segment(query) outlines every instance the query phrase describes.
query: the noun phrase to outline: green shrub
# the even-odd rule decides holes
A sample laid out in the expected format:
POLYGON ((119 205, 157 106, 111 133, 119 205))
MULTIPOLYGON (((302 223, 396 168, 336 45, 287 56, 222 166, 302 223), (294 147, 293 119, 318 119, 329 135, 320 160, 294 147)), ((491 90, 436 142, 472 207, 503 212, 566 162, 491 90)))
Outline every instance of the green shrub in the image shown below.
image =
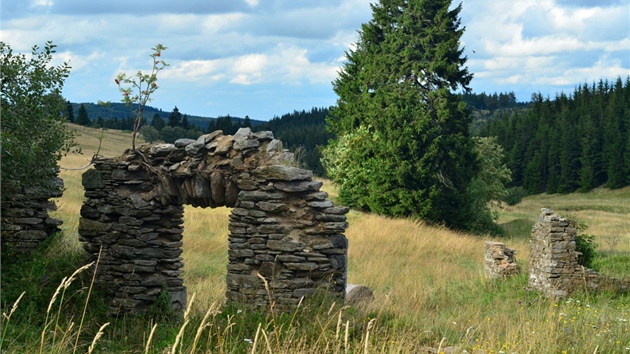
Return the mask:
POLYGON ((520 186, 516 187, 512 187, 507 189, 507 192, 503 199, 504 202, 511 206, 520 203, 522 200, 527 194, 524 188, 520 186))
POLYGON ((576 248, 577 253, 578 252, 582 254, 578 256, 578 264, 579 264, 587 268, 593 268, 595 259, 599 257, 599 253, 597 251, 598 246, 595 242, 595 236, 583 233, 588 229, 588 225, 582 221, 578 221, 577 230, 578 228, 579 233, 575 236, 576 248))
POLYGON ((593 268, 594 261, 598 256, 597 248, 598 246, 595 242, 595 236, 587 234, 578 234, 575 239, 576 245, 576 251, 582 253, 578 257, 578 264, 579 264, 587 268, 593 268))

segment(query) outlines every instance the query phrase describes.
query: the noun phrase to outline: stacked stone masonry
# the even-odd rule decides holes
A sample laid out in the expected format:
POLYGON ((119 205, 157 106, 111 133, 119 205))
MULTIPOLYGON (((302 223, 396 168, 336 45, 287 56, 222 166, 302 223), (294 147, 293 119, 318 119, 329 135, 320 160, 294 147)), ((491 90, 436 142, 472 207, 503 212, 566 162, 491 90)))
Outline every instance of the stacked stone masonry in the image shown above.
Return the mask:
POLYGON ((622 280, 603 276, 592 270, 581 266, 578 262, 579 252, 577 252, 575 239, 577 230, 575 221, 557 215, 547 208, 543 208, 537 222, 532 229, 530 244, 529 277, 529 286, 549 297, 563 297, 577 290, 584 289, 591 291, 606 289, 617 291, 627 292, 630 285, 629 279, 622 280))
POLYGON ((489 278, 500 278, 504 279, 510 276, 516 275, 520 273, 520 269, 516 262, 516 251, 513 249, 507 248, 504 243, 487 241, 485 244, 485 254, 484 259, 486 276, 489 278))
POLYGON ((56 204, 49 199, 62 196, 63 182, 60 178, 56 178, 51 186, 46 188, 40 187, 24 188, 18 193, 3 197, 2 204, 2 229, 1 243, 2 249, 9 249, 21 253, 26 253, 35 249, 50 236, 58 231, 62 221, 49 216, 49 211, 56 210, 56 204))
POLYGON ((197 140, 181 139, 174 144, 142 145, 135 151, 127 151, 121 158, 96 160, 93 168, 82 175, 86 200, 82 206, 79 233, 85 249, 96 259, 100 255, 96 281, 106 288, 111 299, 110 312, 142 312, 152 305, 163 290, 169 292, 175 310, 186 306, 186 290, 182 281, 183 205, 188 204, 197 207, 230 207, 226 299, 230 301, 261 309, 275 308, 281 310, 294 308, 302 298, 320 288, 343 299, 346 284, 347 240, 345 236, 347 207, 334 207, 326 192, 320 191, 323 182, 313 180, 312 172, 286 164, 291 157, 271 132, 253 132, 248 128, 242 128, 234 136, 224 135, 219 131, 204 135, 197 140))

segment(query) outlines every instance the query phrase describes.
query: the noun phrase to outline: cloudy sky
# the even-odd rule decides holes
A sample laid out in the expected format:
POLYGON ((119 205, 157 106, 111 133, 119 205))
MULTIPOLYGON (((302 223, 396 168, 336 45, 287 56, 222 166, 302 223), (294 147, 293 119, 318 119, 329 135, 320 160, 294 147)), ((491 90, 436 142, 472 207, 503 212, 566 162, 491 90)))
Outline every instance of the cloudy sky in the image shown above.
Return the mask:
MULTIPOLYGON (((72 102, 120 101, 121 97, 113 80, 118 73, 150 69, 150 48, 159 43, 168 47, 161 57, 171 65, 159 75, 159 88, 150 104, 169 112, 176 106, 185 114, 216 117, 225 114, 262 120, 297 110, 334 105, 337 99, 331 85, 344 58, 344 52, 356 42, 361 24, 371 20, 370 0, 117 0, 99 1, 77 0, 24 0, 1 2, 1 40, 8 43, 15 52, 30 52, 31 46, 51 40, 58 46, 56 60, 69 62, 73 69, 64 88, 64 96, 72 102)), ((630 75, 630 0, 463 0, 462 23, 467 28, 463 38, 469 70, 475 74, 471 86, 475 92, 515 92, 518 100, 527 101, 535 91, 552 97, 559 91, 571 92, 577 84, 630 75)))

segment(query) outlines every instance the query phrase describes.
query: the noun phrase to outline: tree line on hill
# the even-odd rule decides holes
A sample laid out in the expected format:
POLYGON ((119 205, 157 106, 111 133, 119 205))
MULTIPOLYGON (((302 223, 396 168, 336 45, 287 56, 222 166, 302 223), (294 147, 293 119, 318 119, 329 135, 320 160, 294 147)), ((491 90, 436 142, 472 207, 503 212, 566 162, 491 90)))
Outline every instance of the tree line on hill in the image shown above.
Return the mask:
POLYGON ((528 108, 514 111, 508 115, 501 113, 489 122, 480 135, 496 136, 506 152, 506 163, 512 172, 512 186, 522 186, 528 194, 546 193, 567 193, 575 191, 584 192, 603 185, 609 188, 619 188, 630 185, 630 76, 623 80, 620 76, 613 82, 601 79, 596 83, 578 85, 571 94, 559 93, 552 99, 543 97, 540 93, 534 94, 528 108))
MULTIPOLYGON (((151 142, 162 141, 171 143, 181 138, 196 138, 205 133, 221 129, 226 134, 234 134, 240 127, 250 127, 252 123, 248 116, 243 119, 230 117, 229 115, 216 118, 192 117, 181 113, 176 106, 166 117, 164 112, 151 107, 145 107, 145 112, 153 115, 149 122, 145 114, 142 120, 140 131, 146 141, 151 142)), ((74 104, 67 101, 65 115, 68 120, 79 125, 118 130, 132 130, 135 119, 128 113, 120 113, 120 107, 113 108, 108 105, 84 104, 74 104), (100 115, 95 120, 89 117, 87 105, 91 112, 100 115), (78 105, 78 112, 75 118, 74 111, 78 105), (103 113, 112 115, 103 119, 103 113)))

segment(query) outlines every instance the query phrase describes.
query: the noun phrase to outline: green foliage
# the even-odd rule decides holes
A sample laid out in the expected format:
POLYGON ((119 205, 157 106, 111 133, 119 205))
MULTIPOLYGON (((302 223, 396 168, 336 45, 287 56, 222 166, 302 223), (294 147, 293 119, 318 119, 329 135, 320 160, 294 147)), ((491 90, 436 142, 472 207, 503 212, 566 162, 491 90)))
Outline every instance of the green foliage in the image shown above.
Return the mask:
POLYGON ((327 172, 327 176, 340 186, 340 200, 342 204, 351 205, 360 209, 369 209, 372 196, 368 193, 370 189, 375 187, 371 185, 371 175, 377 173, 371 167, 368 158, 372 152, 374 144, 380 137, 378 133, 373 131, 370 127, 361 126, 353 131, 340 136, 335 140, 331 140, 327 146, 322 149, 322 164, 327 172))
POLYGON ((151 56, 152 60, 152 68, 149 74, 139 71, 133 76, 128 76, 124 73, 120 73, 115 80, 123 97, 122 101, 131 108, 133 116, 133 105, 136 104, 137 106, 136 116, 133 128, 132 147, 135 151, 135 140, 142 122, 144 108, 151 99, 151 95, 158 89, 157 80, 157 74, 168 65, 164 60, 160 60, 161 54, 167 48, 161 44, 157 44, 153 49, 151 56))
POLYGON ((578 222, 578 233, 575 238, 576 248, 576 252, 582 253, 578 257, 577 263, 587 268, 593 268, 595 261, 599 256, 599 254, 597 250, 598 246, 595 242, 595 235, 585 234, 584 231, 588 229, 588 227, 585 222, 578 222))
POLYGON ((155 113, 151 121, 151 126, 155 128, 158 132, 162 130, 166 125, 166 122, 162 119, 158 113, 155 113))
POLYGON ((144 140, 148 142, 148 143, 152 143, 157 141, 161 139, 161 135, 159 131, 154 127, 149 125, 145 125, 140 128, 140 129, 139 133, 143 136, 144 140))
POLYGON ((56 46, 48 41, 42 50, 37 46, 33 46, 30 58, 23 54, 15 54, 7 43, 0 42, 1 98, 1 117, 2 121, 1 144, 2 195, 12 190, 26 186, 45 185, 49 184, 56 173, 58 160, 74 146, 73 133, 66 128, 64 114, 67 109, 65 100, 61 96, 62 87, 71 70, 67 62, 55 67, 51 65, 56 46))
POLYGON ((177 140, 182 138, 186 138, 195 139, 204 133, 200 129, 195 127, 187 130, 179 126, 174 127, 167 126, 161 130, 160 134, 161 140, 167 143, 173 143, 177 140))
POLYGON ((499 217, 500 201, 506 196, 507 192, 505 186, 511 179, 511 172, 503 162, 504 158, 503 148, 497 142, 496 137, 478 137, 473 139, 475 142, 475 149, 480 169, 478 175, 473 179, 468 188, 468 194, 472 202, 470 231, 478 233, 488 232, 499 233, 500 228, 495 224, 499 217))
MULTIPOLYGON (((344 202, 353 207, 393 216, 413 216, 465 230, 470 227, 472 202, 466 192, 471 179, 477 174, 478 164, 474 151, 474 144, 468 135, 469 113, 461 97, 451 92, 461 87, 466 89, 472 77, 464 66, 466 59, 459 48, 463 29, 458 18, 461 6, 450 9, 451 2, 447 0, 409 1, 382 0, 372 6, 373 19, 362 27, 356 49, 347 52, 347 61, 333 85, 339 98, 328 119, 329 129, 338 136, 329 152, 347 150, 352 172, 332 180, 340 186, 340 196, 344 202), (355 135, 357 128, 362 133, 355 135)), ((329 163, 336 158, 328 155, 329 163)), ((332 175, 341 176, 338 172, 333 171, 332 175)))
POLYGON ((597 246, 598 246, 595 242, 595 236, 587 234, 579 234, 575 236, 576 247, 576 251, 581 253, 578 258, 578 264, 579 264, 587 268, 593 268, 594 260, 598 257, 597 246))
POLYGON ((174 107, 173 111, 169 114, 168 119, 168 126, 173 127, 181 126, 182 116, 177 107, 174 107))
POLYGON ((72 104, 71 105, 70 101, 66 101, 66 114, 65 116, 68 121, 72 123, 73 123, 75 118, 74 115, 74 110, 72 104))
POLYGON ((515 205, 521 202, 522 200, 527 194, 523 187, 517 186, 519 187, 511 187, 506 190, 506 193, 502 199, 506 203, 511 206, 515 205))
POLYGON ((89 126, 91 122, 84 104, 81 104, 79 108, 78 113, 76 120, 76 124, 84 126, 89 126))

